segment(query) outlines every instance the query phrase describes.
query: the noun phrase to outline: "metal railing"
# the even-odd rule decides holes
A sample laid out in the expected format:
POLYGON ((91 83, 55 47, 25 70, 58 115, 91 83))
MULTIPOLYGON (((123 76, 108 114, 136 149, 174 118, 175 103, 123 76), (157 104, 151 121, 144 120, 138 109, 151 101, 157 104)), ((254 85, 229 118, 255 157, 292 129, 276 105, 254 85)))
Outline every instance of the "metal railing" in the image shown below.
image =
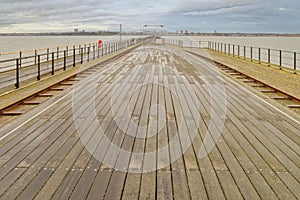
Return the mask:
POLYGON ((278 66, 280 70, 284 67, 288 68, 294 71, 295 74, 297 70, 300 70, 300 53, 290 51, 286 51, 274 49, 266 48, 255 47, 242 45, 231 44, 214 42, 209 42, 209 46, 208 48, 217 52, 223 53, 231 56, 249 60, 252 62, 256 62, 260 64, 266 64, 270 66, 272 65, 274 66, 278 66))
POLYGON ((208 48, 209 46, 209 41, 202 41, 186 40, 177 40, 169 39, 165 39, 165 43, 167 44, 179 46, 185 48, 208 48))
POLYGON ((254 47, 249 46, 232 44, 207 41, 182 40, 181 40, 165 39, 165 43, 167 44, 179 46, 185 48, 205 48, 210 49, 217 52, 247 60, 249 60, 252 62, 256 62, 260 64, 265 64, 269 66, 276 66, 280 69, 285 68, 291 69, 295 74, 297 70, 300 70, 300 53, 296 52, 279 50, 275 49, 254 47))
POLYGON ((119 50, 137 44, 149 38, 133 38, 135 39, 122 40, 122 42, 118 41, 114 41, 104 42, 100 48, 97 43, 80 45, 74 45, 71 47, 68 46, 64 47, 50 48, 40 49, 28 51, 20 51, 17 55, 14 53, 2 54, 0 58, 0 78, 1 76, 0 84, 1 88, 8 87, 15 84, 15 88, 19 88, 21 82, 25 81, 24 82, 34 78, 38 81, 44 76, 53 76, 57 71, 61 70, 65 71, 68 67, 75 67, 79 64, 83 64, 84 60, 88 62, 92 59, 94 60, 101 57, 115 52, 119 50), (9 56, 9 58, 5 60, 5 56, 9 56))

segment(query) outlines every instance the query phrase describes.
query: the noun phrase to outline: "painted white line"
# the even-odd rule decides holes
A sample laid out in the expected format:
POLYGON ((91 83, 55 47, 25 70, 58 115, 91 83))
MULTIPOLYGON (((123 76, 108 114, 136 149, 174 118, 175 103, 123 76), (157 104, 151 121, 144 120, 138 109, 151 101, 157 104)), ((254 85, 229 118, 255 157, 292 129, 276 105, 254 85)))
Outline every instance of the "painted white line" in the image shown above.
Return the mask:
MULTIPOLYGON (((257 95, 253 92, 248 89, 244 86, 232 80, 232 79, 225 75, 221 73, 219 73, 219 71, 217 67, 215 69, 217 73, 218 73, 223 77, 221 78, 225 78, 226 80, 231 82, 232 83, 233 83, 240 88, 252 95, 266 104, 282 114, 289 118, 295 122, 300 125, 300 121, 299 121, 288 114, 282 110, 276 107, 272 104, 263 99, 257 95)), ((198 57, 196 57, 203 62, 203 60, 206 64, 206 62, 205 60, 198 57)), ((214 60, 208 57, 206 57, 212 60, 214 60)), ((211 69, 214 70, 214 68, 211 69)), ((193 55, 192 53, 191 55, 193 55)))
MULTIPOLYGON (((30 121, 44 112, 53 106, 69 96, 73 94, 74 90, 74 89, 67 94, 62 97, 53 103, 49 105, 49 106, 42 110, 38 113, 33 116, 12 130, 11 131, 0 138, 0 142, 6 138, 10 135, 15 131, 17 130, 30 121)), ((96 79, 96 75, 93 75, 89 77, 91 78, 89 79, 87 79, 85 78, 81 80, 82 82, 82 84, 88 82, 90 82, 94 79, 90 79, 92 78, 96 79)), ((112 66, 109 64, 106 66, 110 66, 108 68, 112 66)), ((76 91, 79 88, 75 88, 76 91)))
POLYGON ((276 107, 270 103, 260 97, 248 89, 243 86, 244 85, 239 84, 228 77, 224 75, 222 76, 228 80, 226 81, 229 81, 233 83, 240 88, 252 95, 266 104, 282 114, 289 118, 295 122, 300 125, 300 121, 299 121, 288 114, 282 110, 276 107))
POLYGON ((15 131, 17 130, 30 121, 36 117, 41 114, 48 109, 53 106, 67 97, 72 94, 73 91, 71 91, 71 92, 67 94, 50 105, 41 111, 30 118, 29 119, 22 123, 14 129, 12 130, 11 131, 0 138, 0 142, 10 135, 15 131))

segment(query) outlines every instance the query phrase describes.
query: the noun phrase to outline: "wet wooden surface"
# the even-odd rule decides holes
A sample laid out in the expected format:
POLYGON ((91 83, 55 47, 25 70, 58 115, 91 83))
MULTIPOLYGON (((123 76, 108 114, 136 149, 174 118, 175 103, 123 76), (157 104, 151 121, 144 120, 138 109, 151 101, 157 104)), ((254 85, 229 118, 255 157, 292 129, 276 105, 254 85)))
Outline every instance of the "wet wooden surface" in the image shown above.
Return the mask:
POLYGON ((189 57, 181 51, 159 46, 142 46, 120 59, 105 65, 99 65, 96 71, 73 86, 76 95, 65 93, 58 102, 44 102, 44 111, 27 122, 28 118, 21 117, 0 129, 0 199, 149 199, 300 199, 300 117, 292 118, 278 109, 273 107, 240 86, 219 74, 206 62, 196 57, 189 57), (224 95, 221 87, 211 91, 207 84, 217 84, 218 80, 224 84, 227 97, 226 116, 223 129, 211 129, 209 124, 221 117, 211 114, 224 109, 224 103, 218 97, 224 95), (200 159, 199 154, 205 136, 221 132, 220 137, 215 138, 215 145, 206 157, 200 159), (173 146, 167 146, 179 133, 181 134, 173 146), (147 154, 152 152, 154 156, 148 159, 147 154), (138 152, 145 157, 134 157, 138 152), (110 143, 104 143, 104 137, 109 139, 110 143), (125 157, 120 150, 129 152, 125 157), (111 151, 115 145, 119 151, 111 151), (164 147, 167 153, 158 151, 164 147), (191 134, 196 127, 196 135, 191 134))

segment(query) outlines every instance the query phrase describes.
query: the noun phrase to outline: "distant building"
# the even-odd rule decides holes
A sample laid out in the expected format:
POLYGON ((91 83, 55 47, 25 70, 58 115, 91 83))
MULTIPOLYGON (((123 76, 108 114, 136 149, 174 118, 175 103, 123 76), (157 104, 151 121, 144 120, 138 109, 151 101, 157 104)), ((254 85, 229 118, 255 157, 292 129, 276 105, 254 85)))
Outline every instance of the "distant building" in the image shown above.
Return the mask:
POLYGON ((85 33, 85 30, 82 30, 82 33, 85 33))
POLYGON ((187 29, 185 32, 185 34, 188 34, 189 33, 187 29))
POLYGON ((79 31, 78 27, 77 29, 76 27, 74 30, 75 33, 78 33, 79 31))

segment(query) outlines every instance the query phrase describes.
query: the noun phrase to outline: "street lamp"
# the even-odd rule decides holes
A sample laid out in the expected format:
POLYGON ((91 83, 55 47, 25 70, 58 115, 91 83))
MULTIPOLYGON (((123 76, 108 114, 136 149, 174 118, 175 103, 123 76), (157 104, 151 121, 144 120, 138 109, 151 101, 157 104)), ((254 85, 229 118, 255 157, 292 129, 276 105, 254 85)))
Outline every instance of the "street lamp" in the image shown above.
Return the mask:
POLYGON ((121 47, 122 43, 122 24, 120 24, 120 48, 122 48, 122 45, 121 47))

